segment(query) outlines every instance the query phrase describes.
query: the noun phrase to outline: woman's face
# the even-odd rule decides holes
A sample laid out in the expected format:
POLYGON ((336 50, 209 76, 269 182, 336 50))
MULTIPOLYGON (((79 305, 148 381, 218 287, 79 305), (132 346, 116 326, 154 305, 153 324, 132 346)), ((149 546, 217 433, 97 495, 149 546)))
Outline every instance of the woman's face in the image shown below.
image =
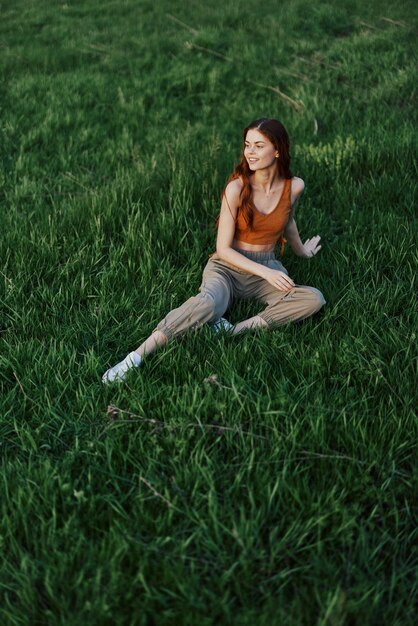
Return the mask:
POLYGON ((251 170, 254 171, 270 167, 275 163, 279 152, 268 138, 256 129, 250 129, 247 133, 244 145, 244 156, 251 170))

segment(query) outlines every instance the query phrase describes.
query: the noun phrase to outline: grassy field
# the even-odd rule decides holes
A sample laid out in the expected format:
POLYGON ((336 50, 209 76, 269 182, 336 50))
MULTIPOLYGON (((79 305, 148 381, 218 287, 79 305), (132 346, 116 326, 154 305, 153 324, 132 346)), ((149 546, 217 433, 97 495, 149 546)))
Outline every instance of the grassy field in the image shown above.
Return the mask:
MULTIPOLYGON (((413 1, 296 0, 244 3, 235 1, 99 0, 5 0, 0 7, 0 210, 1 368, 0 623, 6 626, 412 626, 418 597, 417 558, 416 285, 416 72, 417 7, 413 1), (303 240, 320 233, 323 249, 313 260, 299 259, 286 249, 283 261, 295 282, 315 286, 324 293, 328 305, 312 319, 267 333, 212 337, 207 327, 189 334, 152 357, 120 387, 103 387, 101 373, 142 342, 169 310, 197 292, 204 264, 215 245, 215 225, 221 189, 239 156, 243 126, 259 116, 277 117, 287 126, 292 142, 292 169, 307 185, 296 219, 303 240)), ((237 303, 227 315, 233 323, 261 309, 255 302, 237 303)))

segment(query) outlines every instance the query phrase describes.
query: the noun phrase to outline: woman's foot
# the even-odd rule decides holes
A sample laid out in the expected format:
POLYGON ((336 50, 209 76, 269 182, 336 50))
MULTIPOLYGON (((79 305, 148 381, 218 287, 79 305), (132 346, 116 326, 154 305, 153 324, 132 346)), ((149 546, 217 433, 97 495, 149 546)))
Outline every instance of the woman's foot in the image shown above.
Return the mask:
POLYGON ((102 380, 105 384, 113 382, 117 382, 119 383, 123 381, 129 369, 140 366, 142 362, 142 357, 140 356, 135 351, 130 353, 120 362, 111 368, 106 371, 102 377, 102 380))
POLYGON ((229 331, 233 329, 234 327, 235 326, 226 319, 222 317, 210 323, 209 324, 212 332, 215 334, 219 333, 221 331, 229 331))

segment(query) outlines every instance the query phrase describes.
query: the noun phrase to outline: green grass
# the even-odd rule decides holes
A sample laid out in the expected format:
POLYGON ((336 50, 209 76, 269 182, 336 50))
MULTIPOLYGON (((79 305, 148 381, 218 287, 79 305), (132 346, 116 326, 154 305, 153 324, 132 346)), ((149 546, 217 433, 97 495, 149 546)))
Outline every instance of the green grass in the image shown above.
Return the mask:
MULTIPOLYGON (((0 7, 0 168, 1 409, 0 622, 8 626, 212 626, 412 626, 415 622, 417 554, 416 289, 416 59, 417 11, 414 2, 267 0, 263 3, 136 1, 7 1, 0 7), (100 375, 144 339, 169 310, 197 292, 205 262, 216 244, 214 227, 222 187, 238 157, 242 129, 250 120, 265 115, 282 119, 291 135, 293 172, 305 180, 306 190, 296 217, 303 240, 319 233, 324 247, 314 260, 298 259, 287 249, 283 261, 296 282, 320 288, 328 302, 319 315, 302 323, 233 338, 211 336, 207 328, 189 334, 152 357, 119 388, 103 387, 100 375), (293 103, 270 88, 278 87, 293 103)), ((260 310, 256 302, 237 303, 228 315, 234 322, 260 310)))

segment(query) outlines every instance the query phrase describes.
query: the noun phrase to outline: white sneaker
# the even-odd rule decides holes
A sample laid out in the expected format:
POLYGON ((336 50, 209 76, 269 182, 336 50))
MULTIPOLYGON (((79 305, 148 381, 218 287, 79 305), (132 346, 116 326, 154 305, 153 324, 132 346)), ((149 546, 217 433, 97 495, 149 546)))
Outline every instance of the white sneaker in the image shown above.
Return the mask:
POLYGON ((210 323, 209 323, 211 330, 214 334, 216 334, 223 330, 224 331, 228 331, 230 330, 235 326, 226 319, 222 317, 210 323))
POLYGON ((106 371, 102 377, 103 383, 107 383, 116 382, 121 383, 125 378, 126 374, 128 370, 134 367, 139 367, 142 361, 142 357, 141 357, 135 352, 131 352, 120 362, 111 368, 106 371))

